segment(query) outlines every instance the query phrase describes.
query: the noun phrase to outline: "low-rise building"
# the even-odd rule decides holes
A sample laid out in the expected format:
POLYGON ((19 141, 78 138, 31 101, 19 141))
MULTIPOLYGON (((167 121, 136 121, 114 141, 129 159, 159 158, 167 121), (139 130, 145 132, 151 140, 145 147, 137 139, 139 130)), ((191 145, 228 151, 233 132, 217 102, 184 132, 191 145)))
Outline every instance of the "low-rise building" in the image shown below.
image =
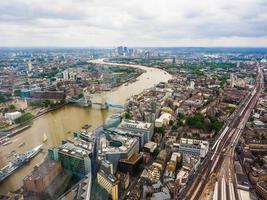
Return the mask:
POLYGON ((142 162, 142 155, 141 155, 137 153, 134 154, 127 159, 123 159, 119 160, 118 169, 120 171, 126 173, 130 173, 132 175, 136 175, 138 172, 138 168, 139 166, 142 162))
POLYGON ((171 198, 169 191, 166 187, 165 190, 155 193, 153 193, 151 198, 149 199, 154 200, 170 200, 171 198))
POLYGON ((265 181, 260 181, 262 182, 258 182, 256 185, 256 190, 257 194, 259 194, 262 198, 266 200, 267 198, 267 182, 265 181))
POLYGON ((173 152, 171 156, 170 162, 171 161, 177 163, 179 166, 181 164, 182 160, 182 154, 178 152, 173 152))
POLYGON ((149 168, 144 170, 142 174, 141 173, 141 177, 147 178, 148 179, 152 182, 154 182, 154 183, 159 181, 162 174, 163 166, 160 164, 156 162, 155 162, 150 166, 149 167, 149 168))
POLYGON ((150 141, 151 142, 147 142, 144 146, 144 151, 149 153, 153 153, 154 151, 157 147, 157 143, 150 141))
POLYGON ((160 117, 155 120, 155 127, 161 127, 168 126, 170 121, 172 117, 172 115, 168 113, 162 113, 160 117))
POLYGON ((185 154, 183 156, 183 160, 182 167, 187 170, 191 172, 190 173, 197 170, 198 167, 200 163, 200 157, 195 155, 185 154))
POLYGON ((83 200, 88 200, 92 199, 91 196, 92 196, 91 191, 92 183, 91 178, 91 174, 87 174, 85 177, 76 184, 73 186, 66 192, 57 199, 60 200, 78 200, 76 199, 83 200))
POLYGON ((181 138, 179 146, 179 152, 185 153, 186 154, 190 154, 200 156, 202 158, 204 158, 208 152, 209 150, 209 142, 207 141, 192 139, 185 138, 181 138))
POLYGON ((119 188, 125 190, 129 187, 130 181, 130 177, 129 173, 124 173, 118 172, 117 171, 116 176, 119 182, 119 188))
POLYGON ((165 180, 163 181, 168 181, 170 179, 174 179, 175 177, 176 166, 176 162, 170 161, 169 163, 168 161, 164 172, 164 178, 165 180))
POLYGON ((183 169, 181 169, 178 173, 176 177, 176 183, 177 181, 178 185, 182 185, 182 186, 186 184, 188 179, 189 173, 187 170, 183 169))
POLYGON ((27 176, 23 179, 23 186, 27 192, 30 192, 39 194, 44 193, 46 189, 52 182, 62 171, 62 169, 60 164, 61 163, 50 160, 47 160, 40 165, 35 167, 31 174, 27 176))
POLYGON ((57 100, 61 100, 65 99, 65 92, 63 91, 35 91, 31 92, 31 97, 34 99, 42 99, 57 100))
POLYGON ((123 120, 119 126, 119 128, 123 130, 127 130, 133 132, 135 132, 144 133, 145 137, 144 138, 144 143, 145 143, 151 140, 152 137, 154 132, 154 128, 152 123, 147 123, 139 121, 129 120, 123 120))
POLYGON ((22 114, 22 113, 18 111, 14 111, 16 112, 5 113, 5 118, 9 120, 12 120, 13 121, 23 115, 22 114))

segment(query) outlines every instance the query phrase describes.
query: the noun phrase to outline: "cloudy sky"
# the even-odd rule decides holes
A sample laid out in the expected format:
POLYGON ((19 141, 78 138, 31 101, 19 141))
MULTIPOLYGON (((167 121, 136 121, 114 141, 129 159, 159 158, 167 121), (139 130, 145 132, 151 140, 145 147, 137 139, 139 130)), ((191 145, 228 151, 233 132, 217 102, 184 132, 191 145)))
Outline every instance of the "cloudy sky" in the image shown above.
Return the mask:
POLYGON ((127 45, 128 46, 267 46, 267 0, 0 0, 0 46, 83 46, 87 47, 127 45))

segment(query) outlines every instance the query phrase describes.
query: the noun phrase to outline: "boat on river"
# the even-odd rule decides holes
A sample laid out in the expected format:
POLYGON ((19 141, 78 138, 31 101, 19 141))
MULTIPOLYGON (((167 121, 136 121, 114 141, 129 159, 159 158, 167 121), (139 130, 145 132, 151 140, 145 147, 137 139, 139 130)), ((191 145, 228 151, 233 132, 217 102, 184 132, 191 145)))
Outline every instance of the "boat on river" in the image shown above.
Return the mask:
POLYGON ((16 156, 15 160, 11 161, 5 166, 1 169, 0 170, 0 182, 1 182, 16 171, 18 169, 26 163, 32 158, 40 152, 41 150, 42 145, 39 145, 34 148, 30 150, 23 154, 20 154, 16 156))
POLYGON ((13 141, 9 140, 5 142, 1 145, 5 146, 11 144, 12 142, 13 141))
POLYGON ((6 136, 4 138, 3 136, 0 140, 0 145, 1 145, 11 140, 10 139, 10 138, 6 136))
POLYGON ((18 145, 19 148, 25 145, 25 142, 23 142, 18 145))
POLYGON ((49 139, 48 138, 46 134, 45 132, 43 135, 43 142, 45 142, 49 139))
POLYGON ((86 129, 88 129, 93 126, 89 124, 86 124, 81 128, 86 129))

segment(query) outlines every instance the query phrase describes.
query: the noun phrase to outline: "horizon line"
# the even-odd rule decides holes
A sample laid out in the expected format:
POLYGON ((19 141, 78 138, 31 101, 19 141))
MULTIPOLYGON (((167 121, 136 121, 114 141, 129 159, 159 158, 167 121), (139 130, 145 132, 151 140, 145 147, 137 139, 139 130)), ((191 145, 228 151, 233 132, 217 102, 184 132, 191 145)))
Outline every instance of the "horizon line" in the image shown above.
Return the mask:
POLYGON ((129 48, 267 48, 267 46, 129 46, 125 45, 109 46, 71 46, 63 46, 65 45, 59 46, 45 46, 39 45, 41 46, 0 46, 0 50, 2 48, 82 48, 87 49, 94 48, 103 49, 116 48, 121 46, 129 48))

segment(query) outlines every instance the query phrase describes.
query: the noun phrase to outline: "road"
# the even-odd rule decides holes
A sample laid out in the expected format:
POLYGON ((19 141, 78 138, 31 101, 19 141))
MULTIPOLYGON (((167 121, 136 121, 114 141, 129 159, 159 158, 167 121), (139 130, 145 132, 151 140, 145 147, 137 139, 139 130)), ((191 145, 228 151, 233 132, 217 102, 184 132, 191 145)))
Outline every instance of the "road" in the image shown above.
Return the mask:
POLYGON ((217 176, 219 181, 215 184, 215 189, 217 193, 217 198, 215 194, 215 199, 237 199, 236 190, 233 177, 233 162, 234 150, 239 138, 252 110, 254 107, 260 95, 263 85, 263 77, 262 70, 259 64, 257 64, 257 72, 256 83, 253 90, 250 94, 245 97, 236 110, 225 124, 219 136, 213 146, 210 153, 206 157, 200 165, 193 178, 189 180, 185 188, 184 187, 175 199, 188 199, 193 200, 202 198, 203 192, 208 183, 217 176))

